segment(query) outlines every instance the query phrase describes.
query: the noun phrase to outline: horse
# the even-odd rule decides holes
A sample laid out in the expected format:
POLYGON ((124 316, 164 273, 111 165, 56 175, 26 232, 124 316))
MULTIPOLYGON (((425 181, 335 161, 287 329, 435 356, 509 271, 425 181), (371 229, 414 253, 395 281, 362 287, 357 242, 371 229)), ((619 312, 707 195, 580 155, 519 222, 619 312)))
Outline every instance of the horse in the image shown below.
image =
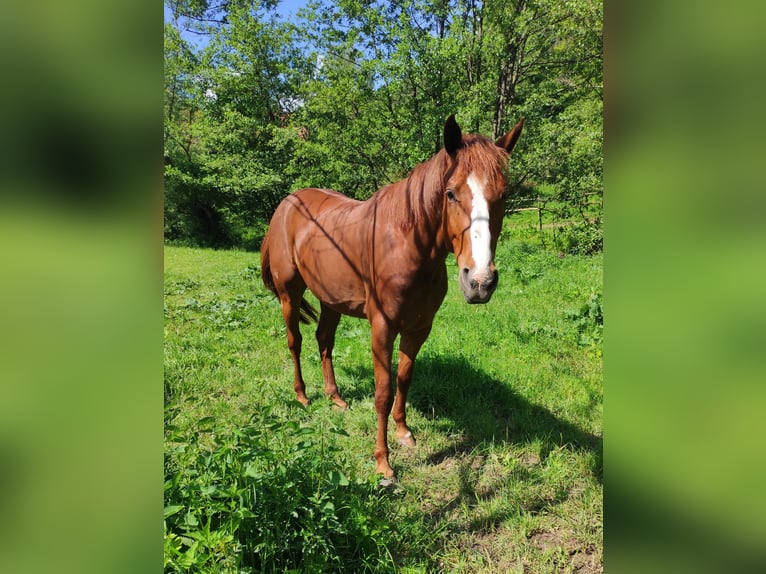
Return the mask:
POLYGON ((406 178, 378 189, 367 201, 359 201, 329 189, 305 188, 288 195, 275 210, 261 248, 261 274, 264 285, 278 297, 287 331, 287 342, 294 366, 294 391, 300 404, 309 405, 300 363, 302 340, 300 324, 318 320, 316 335, 321 360, 325 394, 341 409, 347 408, 336 383, 332 359, 336 331, 342 314, 365 319, 370 323, 375 386, 375 406, 378 422, 374 455, 377 471, 384 479, 397 480, 389 461, 388 420, 392 410, 399 445, 413 447, 416 439, 406 422, 405 406, 417 354, 429 335, 434 318, 445 297, 448 286, 446 259, 451 251, 458 261, 458 282, 467 304, 487 304, 498 285, 498 274, 493 258, 504 215, 508 158, 521 134, 524 118, 496 141, 477 134, 464 135, 452 114, 443 127, 443 147, 428 160, 416 166, 406 178), (394 341, 398 335, 400 339, 395 399, 392 395, 391 367, 394 341), (321 303, 319 313, 304 297, 307 287, 321 303))

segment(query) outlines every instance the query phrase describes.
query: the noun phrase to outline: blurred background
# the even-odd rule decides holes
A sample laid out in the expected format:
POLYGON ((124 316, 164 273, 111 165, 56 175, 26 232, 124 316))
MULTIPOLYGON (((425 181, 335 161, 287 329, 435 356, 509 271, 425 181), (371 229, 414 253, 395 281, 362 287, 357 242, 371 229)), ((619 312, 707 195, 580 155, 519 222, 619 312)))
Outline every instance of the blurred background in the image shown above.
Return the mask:
POLYGON ((0 483, 0 572, 147 572, 161 567, 162 363, 162 16, 159 4, 146 2, 108 3, 77 0, 64 3, 45 0, 33 3, 4 3, 0 9, 0 58, 3 80, 0 92, 0 483))
MULTIPOLYGON (((0 95, 0 566, 3 572, 143 572, 161 569, 162 359, 163 130, 163 19, 158 3, 140 2, 113 4, 76 0, 5 4, 0 9, 0 57, 5 80, 0 95)), ((606 5, 605 40, 605 338, 605 569, 610 572, 726 572, 761 569, 766 565, 766 499, 764 484, 766 297, 766 198, 762 176, 766 37, 762 34, 763 8, 756 3, 674 2, 606 5)))
POLYGON ((712 572, 761 570, 766 564, 766 497, 758 485, 764 483, 766 422, 760 411, 766 401, 764 342, 766 338, 766 196, 761 169, 766 143, 763 137, 764 68, 758 64, 766 52, 766 38, 756 29, 765 11, 753 1, 728 4, 679 2, 606 5, 605 215, 605 569, 618 572, 712 572))

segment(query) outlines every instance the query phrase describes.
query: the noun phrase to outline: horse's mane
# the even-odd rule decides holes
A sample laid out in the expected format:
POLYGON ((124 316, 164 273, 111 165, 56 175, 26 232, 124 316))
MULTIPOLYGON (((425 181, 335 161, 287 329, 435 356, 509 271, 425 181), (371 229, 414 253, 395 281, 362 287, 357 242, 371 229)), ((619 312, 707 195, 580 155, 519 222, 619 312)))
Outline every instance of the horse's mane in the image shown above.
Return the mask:
POLYGON ((461 147, 457 150, 454 160, 443 148, 428 160, 417 165, 407 177, 397 182, 381 187, 370 200, 376 202, 379 215, 399 223, 405 229, 424 223, 430 215, 441 212, 443 187, 446 181, 457 164, 463 164, 468 173, 473 172, 483 174, 494 173, 499 169, 504 171, 507 166, 508 153, 502 148, 495 145, 489 138, 475 134, 463 136, 461 147))

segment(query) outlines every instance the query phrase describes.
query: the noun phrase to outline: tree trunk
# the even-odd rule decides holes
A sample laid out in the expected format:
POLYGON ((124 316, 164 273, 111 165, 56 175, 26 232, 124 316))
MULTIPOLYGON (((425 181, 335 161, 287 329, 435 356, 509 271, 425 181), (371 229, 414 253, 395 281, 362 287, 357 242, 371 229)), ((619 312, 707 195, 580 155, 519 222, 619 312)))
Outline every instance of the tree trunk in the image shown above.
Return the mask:
POLYGON ((504 123, 506 112, 511 106, 515 99, 515 91, 518 74, 516 74, 516 55, 517 51, 515 46, 510 46, 509 57, 503 64, 498 80, 497 94, 493 122, 493 138, 497 138, 504 133, 504 123))

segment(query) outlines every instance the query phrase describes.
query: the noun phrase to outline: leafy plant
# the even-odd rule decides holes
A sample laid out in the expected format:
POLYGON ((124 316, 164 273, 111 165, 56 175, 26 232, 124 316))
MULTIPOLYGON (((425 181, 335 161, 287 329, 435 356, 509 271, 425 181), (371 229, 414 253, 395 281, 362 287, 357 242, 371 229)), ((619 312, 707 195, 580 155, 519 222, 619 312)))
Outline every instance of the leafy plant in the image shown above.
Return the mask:
POLYGON ((603 229, 599 223, 582 223, 576 225, 554 229, 554 244, 558 250, 566 254, 588 255, 599 252, 603 249, 603 229))
POLYGON ((391 564, 390 546, 394 546, 396 535, 386 518, 386 506, 379 504, 376 482, 348 476, 334 455, 341 450, 336 441, 349 433, 332 425, 320 429, 283 420, 266 410, 253 415, 247 425, 232 430, 218 425, 213 417, 205 417, 197 422, 195 430, 182 432, 171 423, 166 427, 165 538, 165 572, 208 571, 282 571, 294 569, 302 571, 373 571, 391 564))
POLYGON ((591 294, 583 305, 576 311, 571 311, 566 314, 567 318, 573 321, 576 327, 578 334, 578 344, 583 346, 601 344, 603 340, 603 314, 601 296, 601 292, 597 292, 591 294))

